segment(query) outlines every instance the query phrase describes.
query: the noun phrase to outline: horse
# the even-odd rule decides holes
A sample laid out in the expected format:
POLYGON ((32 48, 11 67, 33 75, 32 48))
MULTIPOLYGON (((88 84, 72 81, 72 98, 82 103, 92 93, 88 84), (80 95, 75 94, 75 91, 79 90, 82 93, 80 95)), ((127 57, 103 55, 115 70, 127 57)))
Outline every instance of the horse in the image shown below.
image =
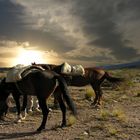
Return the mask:
POLYGON ((24 98, 23 109, 25 109, 27 104, 27 96, 30 95, 36 96, 39 102, 39 105, 42 111, 42 114, 43 116, 41 124, 37 130, 38 131, 40 132, 45 129, 45 127, 49 111, 46 100, 47 100, 50 95, 57 89, 58 89, 62 92, 57 94, 59 94, 57 99, 59 103, 62 113, 62 120, 61 127, 67 126, 66 125, 66 107, 64 103, 64 99, 66 102, 73 114, 74 115, 76 116, 77 113, 75 105, 72 100, 69 94, 66 82, 62 76, 52 71, 48 70, 43 71, 38 69, 35 70, 31 72, 20 80, 16 82, 6 82, 5 78, 1 81, 0 86, 0 116, 2 115, 7 107, 6 99, 7 99, 10 93, 12 93, 14 100, 15 100, 18 113, 18 116, 20 116, 20 106, 19 99, 20 95, 24 95, 25 99, 24 98))
MULTIPOLYGON (((80 87, 88 85, 90 85, 94 91, 95 95, 95 97, 93 103, 91 105, 95 107, 100 107, 101 105, 101 101, 103 93, 102 88, 101 90, 102 83, 106 80, 113 83, 119 83, 124 81, 124 78, 116 77, 112 76, 106 71, 100 68, 94 67, 88 67, 84 68, 85 74, 83 75, 74 75, 62 74, 61 71, 63 64, 59 65, 49 64, 39 64, 33 63, 32 65, 36 66, 40 66, 45 69, 51 70, 63 76, 66 81, 68 86, 73 86, 80 87)), ((54 104, 56 101, 55 99, 54 104)))

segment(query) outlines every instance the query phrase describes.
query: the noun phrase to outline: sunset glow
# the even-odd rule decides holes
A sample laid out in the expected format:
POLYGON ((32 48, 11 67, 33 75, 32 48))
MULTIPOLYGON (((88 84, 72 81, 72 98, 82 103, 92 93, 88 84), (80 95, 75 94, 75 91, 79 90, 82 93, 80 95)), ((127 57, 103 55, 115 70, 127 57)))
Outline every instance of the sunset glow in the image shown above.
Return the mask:
POLYGON ((17 64, 21 64, 28 65, 34 62, 39 63, 46 63, 46 62, 43 58, 43 53, 39 51, 35 50, 22 50, 17 57, 14 63, 17 64))

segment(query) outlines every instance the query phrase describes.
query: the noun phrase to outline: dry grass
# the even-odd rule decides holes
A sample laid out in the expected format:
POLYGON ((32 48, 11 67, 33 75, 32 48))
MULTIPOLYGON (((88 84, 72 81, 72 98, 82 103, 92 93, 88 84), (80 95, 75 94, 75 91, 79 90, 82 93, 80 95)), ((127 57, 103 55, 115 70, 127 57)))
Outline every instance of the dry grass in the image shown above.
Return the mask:
POLYGON ((117 120, 125 122, 127 119, 127 118, 123 110, 119 108, 120 109, 116 108, 114 109, 113 110, 111 115, 117 119, 117 120))
POLYGON ((101 109, 99 115, 99 119, 102 120, 107 120, 110 116, 110 112, 109 111, 105 109, 101 109))
POLYGON ((86 89, 85 98, 85 99, 90 100, 94 97, 95 94, 93 90, 89 85, 86 89))
POLYGON ((127 117, 122 109, 117 107, 118 108, 113 108, 113 110, 112 111, 105 109, 101 109, 99 113, 99 116, 97 118, 100 120, 106 121, 110 119, 112 118, 110 117, 112 117, 119 121, 123 122, 127 122, 127 117))
POLYGON ((71 115, 70 115, 68 119, 67 125, 70 126, 76 123, 76 119, 75 116, 71 115))
POLYGON ((108 131, 110 135, 116 135, 118 131, 119 130, 112 125, 110 123, 107 127, 106 125, 106 128, 108 131))

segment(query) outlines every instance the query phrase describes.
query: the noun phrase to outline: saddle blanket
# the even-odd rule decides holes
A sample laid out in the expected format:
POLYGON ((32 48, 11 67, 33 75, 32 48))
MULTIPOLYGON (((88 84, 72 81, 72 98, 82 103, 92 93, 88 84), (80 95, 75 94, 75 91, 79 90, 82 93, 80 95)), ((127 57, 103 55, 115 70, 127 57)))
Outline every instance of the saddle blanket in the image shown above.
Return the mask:
POLYGON ((72 66, 70 65, 66 62, 62 64, 61 73, 65 74, 76 75, 84 75, 85 73, 85 71, 82 65, 76 65, 72 66))
MULTIPOLYGON (((36 69, 34 67, 30 65, 26 66, 21 64, 19 64, 15 66, 10 70, 9 71, 7 74, 6 78, 6 82, 15 82, 19 81, 24 77, 26 76, 34 70, 36 69), (21 74, 25 73, 24 74, 24 75, 21 74)), ((37 67, 40 69, 42 68, 37 67)))

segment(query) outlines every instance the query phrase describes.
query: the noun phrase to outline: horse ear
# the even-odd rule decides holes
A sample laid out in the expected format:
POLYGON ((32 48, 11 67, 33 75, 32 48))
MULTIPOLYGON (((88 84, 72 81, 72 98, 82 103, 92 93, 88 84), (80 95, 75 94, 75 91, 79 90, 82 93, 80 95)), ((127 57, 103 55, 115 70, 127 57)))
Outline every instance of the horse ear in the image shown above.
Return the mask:
POLYGON ((32 63, 30 64, 32 65, 36 65, 36 63, 34 62, 32 63))

